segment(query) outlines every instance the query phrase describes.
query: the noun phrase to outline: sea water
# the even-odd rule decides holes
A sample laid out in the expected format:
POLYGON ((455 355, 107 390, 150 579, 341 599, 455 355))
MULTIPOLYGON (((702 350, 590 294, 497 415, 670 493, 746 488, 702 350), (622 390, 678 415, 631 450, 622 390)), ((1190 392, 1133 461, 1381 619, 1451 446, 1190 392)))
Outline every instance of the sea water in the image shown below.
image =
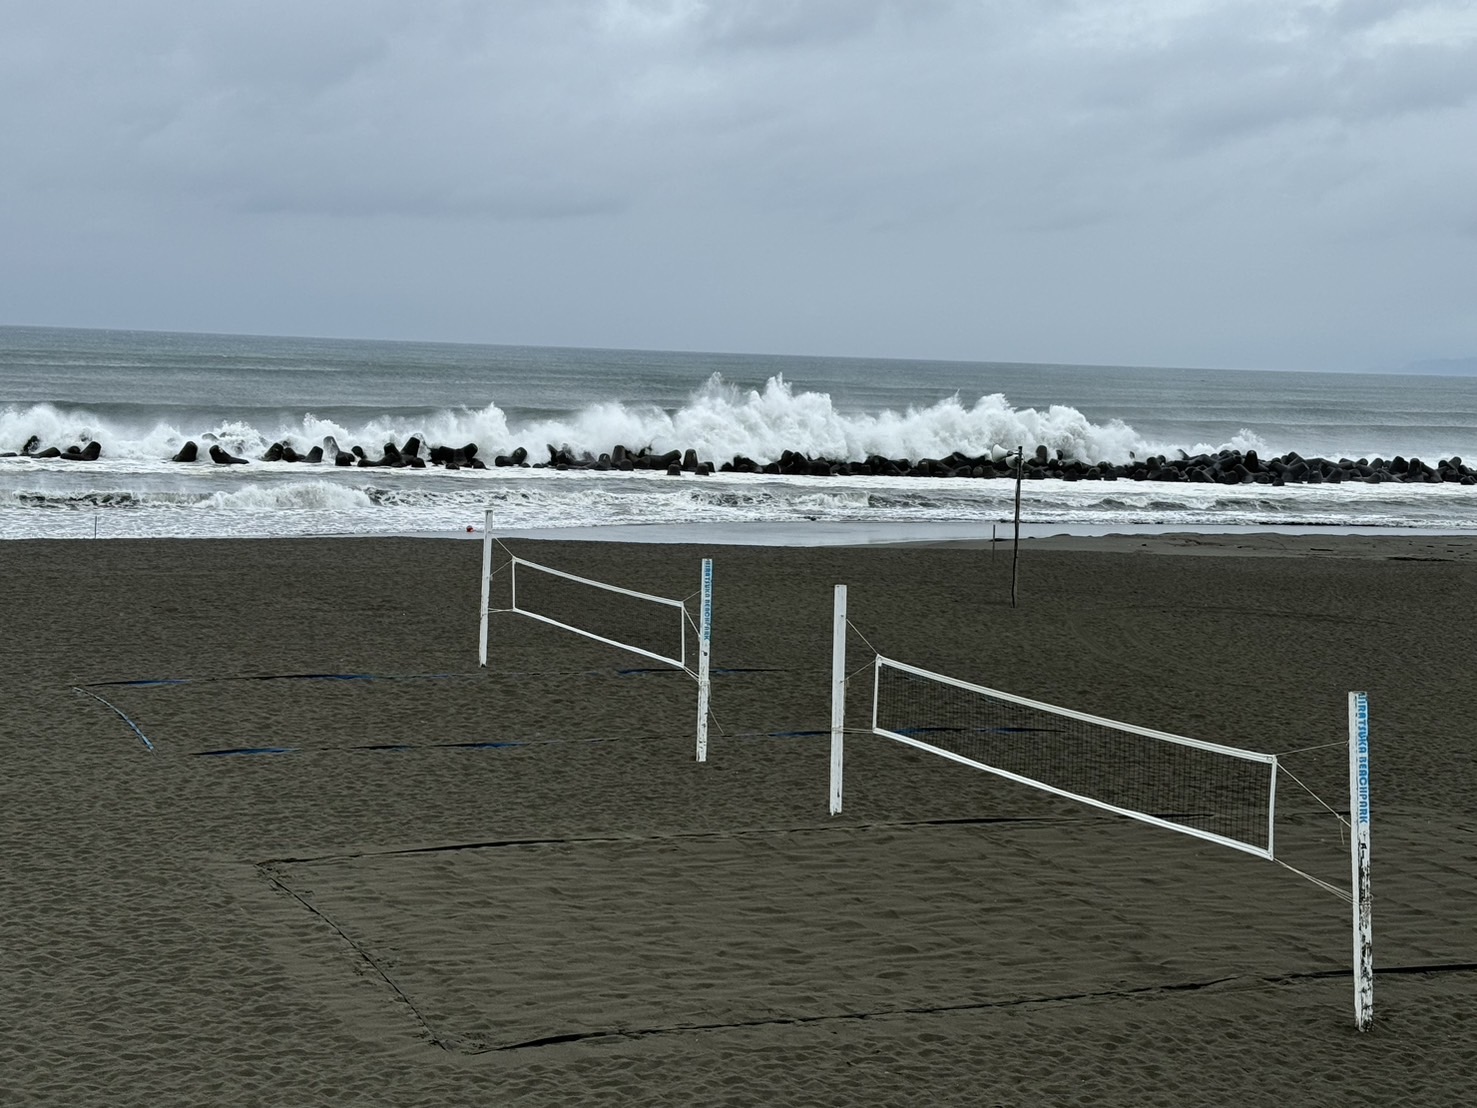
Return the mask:
MULTIPOLYGON (((104 450, 97 462, 0 458, 0 538, 73 537, 463 534, 492 509, 497 530, 512 534, 798 542, 986 536, 1014 516, 1014 483, 1007 480, 683 474, 491 467, 492 457, 522 445, 532 461, 547 460, 549 445, 598 454, 616 445, 687 450, 719 464, 741 454, 763 463, 788 450, 835 459, 940 457, 1040 445, 1089 462, 1234 449, 1338 458, 1477 458, 1477 377, 952 362, 555 348, 0 327, 0 452, 19 451, 31 436, 59 449, 97 440, 104 450), (418 436, 429 445, 478 444, 484 470, 353 468, 258 460, 274 441, 304 452, 328 437, 377 459, 386 444, 418 436), (250 460, 239 467, 169 461, 188 439, 250 460)), ((1048 480, 1023 485, 1025 533, 1274 528, 1477 530, 1477 488, 1448 484, 1200 485, 1048 480)))

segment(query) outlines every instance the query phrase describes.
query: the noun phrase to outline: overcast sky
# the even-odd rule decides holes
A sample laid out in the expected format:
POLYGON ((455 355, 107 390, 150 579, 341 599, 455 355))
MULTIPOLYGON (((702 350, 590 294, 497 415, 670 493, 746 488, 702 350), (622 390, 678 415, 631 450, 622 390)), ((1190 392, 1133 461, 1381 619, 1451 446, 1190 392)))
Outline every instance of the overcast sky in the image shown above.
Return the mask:
POLYGON ((0 0, 0 323, 561 345, 1091 363, 1359 370, 1477 354, 1477 0, 1395 3, 1382 0, 466 0, 135 0, 0 0))

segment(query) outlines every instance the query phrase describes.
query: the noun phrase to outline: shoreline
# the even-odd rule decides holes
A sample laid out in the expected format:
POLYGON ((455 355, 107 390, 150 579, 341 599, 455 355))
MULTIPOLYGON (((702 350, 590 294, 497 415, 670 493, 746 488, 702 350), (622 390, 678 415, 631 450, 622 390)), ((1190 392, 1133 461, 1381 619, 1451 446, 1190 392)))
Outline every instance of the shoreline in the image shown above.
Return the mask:
MULTIPOLYGON (((965 544, 989 546, 1012 543, 1015 525, 1003 522, 991 530, 974 523, 855 523, 809 522, 779 526, 773 523, 664 525, 648 524, 582 528, 512 529, 496 532, 497 537, 524 540, 643 543, 673 545, 704 544, 798 548, 817 547, 922 546, 965 544)), ((1412 528, 1306 525, 1268 526, 1254 524, 1198 527, 1181 524, 1088 524, 1023 523, 1019 537, 1033 543, 1190 535, 1238 541, 1259 536, 1298 537, 1354 537, 1394 539, 1444 537, 1477 541, 1477 529, 1412 528)), ((468 534, 455 532, 395 536, 421 538, 481 538, 481 530, 468 534)))
MULTIPOLYGON (((1006 522, 983 528, 977 523, 932 523, 807 521, 799 523, 764 522, 671 524, 655 523, 565 527, 496 529, 496 538, 508 540, 649 546, 704 545, 795 549, 1010 545, 1014 539, 1014 525, 1006 522)), ((1021 523, 1020 540, 1035 546, 1064 542, 1160 540, 1173 536, 1192 536, 1209 543, 1255 541, 1259 539, 1358 539, 1385 541, 1442 539, 1477 542, 1477 524, 1469 528, 1291 524, 1287 525, 1087 524, 1032 523, 1021 523)), ((482 540, 482 528, 455 530, 202 535, 135 535, 121 534, 34 535, 0 538, 0 550, 8 543, 34 542, 157 541, 195 542, 444 540, 482 540)))

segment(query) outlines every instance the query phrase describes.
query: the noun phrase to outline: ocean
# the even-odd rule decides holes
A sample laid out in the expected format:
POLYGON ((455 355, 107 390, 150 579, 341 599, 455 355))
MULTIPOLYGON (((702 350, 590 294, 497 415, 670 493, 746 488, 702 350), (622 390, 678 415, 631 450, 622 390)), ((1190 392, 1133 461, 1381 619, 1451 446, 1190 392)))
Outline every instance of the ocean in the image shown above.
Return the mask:
MULTIPOLYGON (((101 444, 97 461, 0 457, 0 538, 464 535, 491 511, 499 534, 802 543, 1003 536, 1014 511, 1014 483, 1008 480, 628 472, 492 466, 494 456, 524 446, 531 462, 548 460, 550 445, 598 455, 615 447, 687 450, 720 464, 741 454, 763 464, 787 450, 836 459, 937 457, 1041 446, 1090 463, 1233 449, 1328 458, 1477 458, 1477 377, 886 360, 861 358, 553 348, 16 327, 0 327, 0 452, 19 452, 34 435, 41 447, 101 444), (304 453, 328 437, 374 457, 416 435, 428 446, 476 444, 487 469, 359 468, 259 460, 278 441, 304 453), (249 459, 246 465, 171 462, 187 439, 249 459)), ((1214 485, 1052 480, 1023 483, 1024 534, 1168 530, 1477 531, 1477 488, 1455 484, 1214 485)))

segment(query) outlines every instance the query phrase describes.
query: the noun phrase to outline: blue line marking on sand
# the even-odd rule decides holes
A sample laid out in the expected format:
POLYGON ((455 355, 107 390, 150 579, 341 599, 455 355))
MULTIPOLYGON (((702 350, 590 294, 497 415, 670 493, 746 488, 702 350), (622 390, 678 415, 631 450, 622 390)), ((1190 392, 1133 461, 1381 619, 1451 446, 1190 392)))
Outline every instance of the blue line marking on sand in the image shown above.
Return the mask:
POLYGON ((908 736, 938 733, 993 734, 1015 734, 1054 733, 1060 729, 1010 726, 986 727, 919 726, 908 728, 893 728, 897 733, 908 736))
POLYGON ((197 678, 151 678, 92 682, 78 688, 117 687, 148 687, 232 681, 303 680, 346 681, 438 680, 451 678, 458 675, 446 673, 432 674, 384 675, 362 673, 303 673, 299 674, 276 674, 197 678))
POLYGON ((189 683, 189 679, 140 679, 136 680, 121 680, 90 683, 87 687, 140 687, 176 685, 189 683))
POLYGON ((94 698, 117 714, 133 731, 146 748, 152 753, 155 749, 153 744, 135 723, 124 713, 114 705, 99 695, 81 687, 74 686, 75 691, 81 692, 94 698))
MULTIPOLYGON (((637 676, 675 674, 681 671, 674 667, 633 667, 629 668, 619 668, 614 671, 617 676, 637 676)), ((738 674, 755 673, 786 672, 782 670, 763 668, 710 668, 710 676, 729 676, 738 674)), ((593 675, 599 675, 600 671, 588 671, 593 675)))
POLYGON ((375 744, 355 746, 349 749, 359 751, 384 752, 401 752, 422 749, 501 749, 525 746, 527 742, 517 741, 466 741, 468 742, 436 743, 419 746, 415 744, 375 744))
POLYGON ((239 679, 258 680, 313 680, 336 681, 370 681, 378 679, 374 674, 342 674, 308 673, 303 674, 259 675, 239 679))
MULTIPOLYGON (((1053 729, 1017 727, 957 728, 920 726, 911 728, 898 728, 898 733, 910 736, 934 733, 986 733, 1001 734, 1030 733, 1048 731, 1053 729)), ((764 738, 787 739, 825 737, 832 733, 828 730, 795 730, 758 733, 738 733, 730 736, 734 738, 764 738)))

